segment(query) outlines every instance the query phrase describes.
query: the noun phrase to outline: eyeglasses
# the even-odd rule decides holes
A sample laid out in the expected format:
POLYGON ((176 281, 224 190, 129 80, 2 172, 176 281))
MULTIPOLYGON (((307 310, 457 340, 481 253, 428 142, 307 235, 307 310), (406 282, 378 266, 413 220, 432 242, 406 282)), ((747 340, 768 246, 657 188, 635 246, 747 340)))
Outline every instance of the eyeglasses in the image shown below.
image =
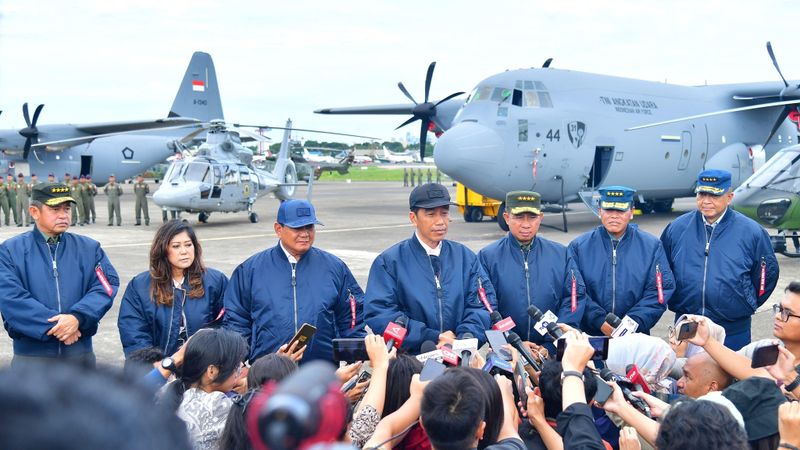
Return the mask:
POLYGON ((786 322, 792 317, 800 318, 800 315, 790 314, 782 305, 778 304, 773 304, 772 308, 773 310, 773 314, 776 314, 780 313, 780 317, 781 321, 786 322))

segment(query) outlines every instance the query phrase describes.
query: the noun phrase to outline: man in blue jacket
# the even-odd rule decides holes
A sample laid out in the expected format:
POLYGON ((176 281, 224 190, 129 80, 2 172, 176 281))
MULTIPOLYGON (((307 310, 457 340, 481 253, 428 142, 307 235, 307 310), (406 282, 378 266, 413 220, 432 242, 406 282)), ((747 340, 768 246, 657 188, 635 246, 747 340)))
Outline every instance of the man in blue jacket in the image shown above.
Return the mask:
POLYGON ((534 324, 527 312, 528 306, 534 306, 544 313, 551 311, 558 316, 560 322, 579 328, 583 309, 583 298, 585 290, 580 273, 575 269, 568 269, 566 247, 537 235, 543 216, 539 193, 527 191, 514 191, 507 194, 504 216, 509 228, 509 234, 481 250, 478 255, 481 263, 488 275, 496 293, 498 310, 503 317, 512 317, 516 326, 513 330, 526 341, 541 344, 553 340, 534 329, 534 324))
POLYGON ((448 343, 468 332, 481 341, 485 340, 484 331, 490 325, 488 312, 479 299, 479 289, 486 290, 489 304, 494 304, 494 293, 490 282, 481 267, 476 255, 465 246, 445 239, 449 222, 450 195, 446 188, 439 184, 429 183, 417 186, 410 194, 410 221, 415 227, 414 235, 382 252, 372 264, 365 300, 365 320, 373 331, 382 334, 389 322, 395 322, 402 315, 408 319, 407 332, 401 348, 411 352, 419 352, 422 342, 448 343))
POLYGON ((96 364, 91 341, 100 320, 110 308, 119 286, 118 276, 99 243, 89 238, 66 232, 71 221, 71 208, 75 201, 69 194, 70 188, 62 183, 42 183, 33 188, 29 210, 35 222, 33 229, 5 241, 0 247, 0 310, 5 328, 13 340, 14 357, 12 364, 31 358, 57 358, 78 360, 89 365, 96 364))
POLYGON ((591 335, 611 335, 613 327, 605 322, 607 313, 613 313, 620 318, 627 316, 636 322, 638 332, 647 333, 660 319, 675 288, 675 282, 661 242, 654 236, 641 230, 636 225, 628 223, 633 219, 633 207, 634 190, 623 186, 611 186, 600 189, 599 215, 602 225, 572 241, 568 247, 569 265, 580 272, 586 285, 587 299, 581 329, 591 335))
POLYGON ((725 346, 737 351, 751 340, 751 318, 756 309, 766 301, 776 286, 779 274, 779 268, 767 232, 754 221, 728 207, 734 195, 731 189, 731 174, 723 170, 707 170, 699 173, 696 190, 697 210, 682 215, 669 224, 660 236, 672 269, 677 278, 677 289, 669 307, 677 316, 688 313, 707 316, 726 330, 725 346))
POLYGON ((337 257, 313 246, 316 225, 323 225, 317 220, 313 204, 304 200, 288 200, 280 205, 274 229, 280 240, 277 245, 254 255, 238 266, 232 275, 224 297, 225 313, 223 326, 240 333, 248 340, 250 347, 250 362, 267 353, 293 350, 285 347, 305 322, 318 329, 303 351, 291 352, 290 356, 297 361, 301 356, 303 362, 319 359, 333 361, 332 338, 363 336, 363 292, 346 264, 337 257))

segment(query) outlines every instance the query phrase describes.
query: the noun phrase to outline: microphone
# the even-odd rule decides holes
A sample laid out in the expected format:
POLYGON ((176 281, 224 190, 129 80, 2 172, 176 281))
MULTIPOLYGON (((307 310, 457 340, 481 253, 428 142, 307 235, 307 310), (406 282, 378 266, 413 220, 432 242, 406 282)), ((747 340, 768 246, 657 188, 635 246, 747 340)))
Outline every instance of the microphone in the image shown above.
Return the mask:
POLYGON ((406 327, 409 319, 404 315, 399 315, 395 322, 389 322, 386 327, 383 336, 385 342, 387 346, 387 351, 391 351, 392 347, 396 347, 398 351, 407 333, 406 327))
MULTIPOLYGON (((462 349, 460 353, 461 363, 460 362, 461 367, 470 367, 471 357, 472 359, 472 353, 471 349, 462 349)), ((474 337, 470 332, 466 332, 462 334, 462 339, 474 339, 474 337)))
POLYGON ((497 355, 494 351, 490 351, 486 357, 486 362, 482 370, 491 374, 492 375, 500 374, 506 376, 513 374, 513 369, 510 362, 497 355))
POLYGON ((517 350, 520 354, 535 371, 540 372, 542 368, 537 364, 527 348, 523 343, 518 335, 512 331, 508 331, 507 334, 507 340, 509 344, 517 350))
POLYGON ((499 312, 495 310, 490 313, 490 318, 492 325, 492 329, 505 332, 510 330, 515 327, 515 323, 511 317, 503 318, 499 312))
POLYGON ((442 352, 436 346, 434 342, 428 340, 423 342, 420 347, 420 354, 416 356, 417 361, 424 362, 429 359, 434 359, 440 362, 442 361, 442 352))
POLYGON ((443 344, 439 349, 442 354, 443 362, 451 366, 458 366, 459 361, 459 357, 452 349, 452 344, 443 344))
MULTIPOLYGON (((555 341, 563 336, 563 332, 558 326, 556 321, 551 321, 545 326, 547 334, 551 336, 555 341)), ((544 320, 544 316, 540 310, 536 307, 532 305, 527 308, 527 313, 536 324, 537 325, 544 320)))
POLYGON ((643 391, 649 394, 651 393, 651 389, 638 369, 637 364, 630 364, 626 366, 627 378, 633 383, 638 386, 640 386, 643 391))
POLYGON ((606 316, 605 322, 610 325, 613 329, 610 337, 620 337, 635 332, 638 328, 638 323, 627 315, 621 319, 613 313, 608 313, 606 316))
POLYGON ((616 382, 622 390, 623 395, 628 402, 645 414, 648 418, 652 418, 651 412, 649 407, 645 401, 633 395, 628 386, 632 386, 634 384, 629 379, 616 374, 607 368, 600 369, 600 375, 603 380, 616 382))

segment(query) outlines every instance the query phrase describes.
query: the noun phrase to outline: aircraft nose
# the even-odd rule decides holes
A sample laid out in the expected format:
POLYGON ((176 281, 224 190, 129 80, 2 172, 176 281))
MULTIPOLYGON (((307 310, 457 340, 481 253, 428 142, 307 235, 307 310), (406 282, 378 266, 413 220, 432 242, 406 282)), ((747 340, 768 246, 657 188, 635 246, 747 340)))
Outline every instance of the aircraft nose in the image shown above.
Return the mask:
POLYGON ((793 203, 792 199, 794 196, 789 193, 767 189, 753 188, 743 185, 736 189, 732 204, 734 209, 768 226, 780 226, 787 216, 787 214, 792 208, 793 203))
POLYGON ((184 183, 177 185, 172 185, 165 182, 153 195, 153 200, 158 206, 175 207, 188 207, 190 200, 194 197, 199 197, 199 188, 193 183, 184 183))
POLYGON ((450 176, 468 185, 472 179, 478 179, 486 176, 485 168, 494 165, 503 158, 504 143, 502 139, 495 131, 475 122, 461 122, 445 132, 439 139, 435 147, 434 154, 436 165, 444 172, 450 176))

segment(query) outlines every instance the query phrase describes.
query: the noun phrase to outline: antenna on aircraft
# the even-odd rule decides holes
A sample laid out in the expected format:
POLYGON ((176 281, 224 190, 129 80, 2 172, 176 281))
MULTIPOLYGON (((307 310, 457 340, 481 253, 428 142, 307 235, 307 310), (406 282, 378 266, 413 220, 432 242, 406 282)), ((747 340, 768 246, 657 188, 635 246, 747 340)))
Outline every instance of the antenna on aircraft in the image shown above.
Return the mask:
POLYGON ((465 93, 463 92, 456 92, 435 103, 429 102, 429 95, 432 78, 436 62, 432 62, 429 66, 426 75, 424 95, 424 103, 419 103, 413 98, 405 87, 402 82, 398 82, 398 87, 404 95, 412 101, 416 105, 412 111, 413 116, 397 127, 396 130, 417 120, 421 120, 420 137, 420 160, 424 161, 427 134, 429 129, 431 121, 440 128, 444 128, 436 122, 436 107, 450 99, 465 93))

